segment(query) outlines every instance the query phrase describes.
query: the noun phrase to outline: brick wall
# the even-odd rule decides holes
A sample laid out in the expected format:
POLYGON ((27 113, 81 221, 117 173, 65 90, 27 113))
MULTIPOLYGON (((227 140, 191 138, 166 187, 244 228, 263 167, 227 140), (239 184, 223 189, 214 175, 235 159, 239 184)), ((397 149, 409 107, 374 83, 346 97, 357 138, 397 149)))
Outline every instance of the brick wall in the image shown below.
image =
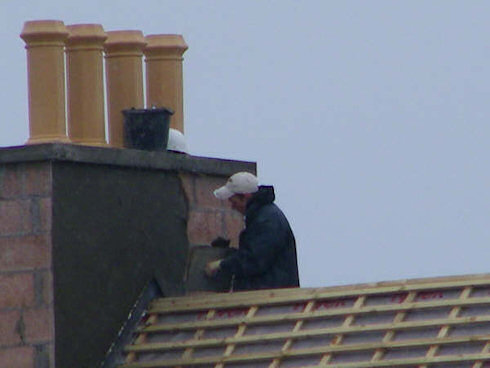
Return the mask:
MULTIPOLYGON (((255 171, 255 163, 194 157, 183 155, 58 144, 46 144, 0 149, 0 368, 85 368, 99 365, 127 318, 132 306, 150 279, 156 279, 164 295, 180 295, 186 291, 185 273, 189 255, 189 246, 208 244, 217 236, 231 238, 233 246, 238 244, 237 236, 243 225, 243 218, 231 209, 226 201, 219 201, 212 194, 213 190, 224 184, 229 176, 238 171, 255 171)), ((196 281, 192 287, 202 286, 196 281)))
POLYGON ((0 165, 0 368, 47 368, 54 367, 54 345, 53 300, 51 258, 51 167, 49 163, 14 163, 0 165))
POLYGON ((184 173, 180 175, 189 206, 187 230, 189 243, 191 245, 205 245, 209 243, 218 236, 230 239, 232 246, 238 247, 238 235, 244 225, 242 215, 232 210, 228 202, 219 200, 213 195, 213 191, 226 183, 227 177, 221 176, 214 176, 184 173))

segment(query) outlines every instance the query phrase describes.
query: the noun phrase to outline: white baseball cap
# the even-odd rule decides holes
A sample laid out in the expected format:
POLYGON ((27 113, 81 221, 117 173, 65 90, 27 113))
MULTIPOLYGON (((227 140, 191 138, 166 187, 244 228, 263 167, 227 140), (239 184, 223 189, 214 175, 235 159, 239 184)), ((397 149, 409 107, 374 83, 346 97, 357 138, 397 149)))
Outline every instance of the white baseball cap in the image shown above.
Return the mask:
POLYGON ((215 197, 221 200, 225 200, 236 194, 254 193, 258 191, 258 180, 256 176, 250 173, 246 172, 238 172, 230 177, 225 185, 215 190, 214 193, 215 197))

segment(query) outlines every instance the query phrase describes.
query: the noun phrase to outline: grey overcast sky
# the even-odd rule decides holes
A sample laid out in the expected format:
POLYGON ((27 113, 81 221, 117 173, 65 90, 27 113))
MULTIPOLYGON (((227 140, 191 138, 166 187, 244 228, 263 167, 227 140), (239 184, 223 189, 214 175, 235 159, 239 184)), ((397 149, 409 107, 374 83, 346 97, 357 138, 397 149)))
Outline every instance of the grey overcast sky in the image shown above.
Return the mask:
POLYGON ((25 49, 19 35, 25 20, 58 19, 68 24, 101 23, 105 30, 140 29, 144 34, 181 33, 189 46, 184 63, 185 130, 190 152, 195 155, 257 161, 260 182, 275 185, 278 203, 289 218, 296 235, 302 286, 325 286, 398 279, 488 272, 490 201, 490 1, 412 0, 407 1, 249 0, 218 1, 160 0, 118 1, 0 0, 1 33, 0 146, 23 145, 28 135, 25 49))

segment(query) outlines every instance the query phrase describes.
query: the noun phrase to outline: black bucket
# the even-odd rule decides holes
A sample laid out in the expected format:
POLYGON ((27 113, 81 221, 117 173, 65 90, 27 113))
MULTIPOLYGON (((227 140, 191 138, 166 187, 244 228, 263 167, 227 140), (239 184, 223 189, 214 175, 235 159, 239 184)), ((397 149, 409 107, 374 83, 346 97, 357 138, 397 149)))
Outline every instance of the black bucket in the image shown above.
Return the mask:
POLYGON ((124 120, 124 146, 127 148, 155 151, 163 151, 167 149, 168 137, 169 133, 170 117, 174 112, 166 108, 138 109, 133 109, 123 110, 124 120))

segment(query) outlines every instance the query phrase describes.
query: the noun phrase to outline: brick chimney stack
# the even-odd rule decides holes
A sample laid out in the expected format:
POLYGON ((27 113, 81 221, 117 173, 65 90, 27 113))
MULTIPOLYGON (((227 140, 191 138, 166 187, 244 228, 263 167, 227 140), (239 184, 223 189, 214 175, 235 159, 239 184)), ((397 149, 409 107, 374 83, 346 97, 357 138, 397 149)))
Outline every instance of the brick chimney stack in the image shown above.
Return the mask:
MULTIPOLYGON (((133 149, 122 149, 122 120, 116 118, 122 109, 141 106, 144 101, 143 78, 143 51, 147 57, 148 102, 182 111, 182 55, 187 47, 181 36, 144 36, 140 31, 118 31, 105 33, 101 25, 94 24, 65 26, 62 21, 33 21, 25 23, 21 36, 27 42, 30 143, 22 147, 0 148, 0 368, 83 368, 100 366, 147 284, 157 284, 164 296, 182 295, 193 291, 226 290, 217 287, 192 265, 203 261, 203 256, 214 257, 209 242, 219 235, 230 238, 235 247, 244 220, 223 201, 217 200, 212 194, 213 189, 223 184, 229 176, 238 171, 256 172, 256 163, 198 157, 170 152, 149 152, 133 149), (109 145, 105 145, 103 130, 103 52, 105 56, 109 113, 109 145), (65 120, 65 51, 67 60, 68 125, 65 120)), ((176 127, 183 130, 182 113, 176 127)))
POLYGON ((195 157, 163 152, 149 152, 64 144, 45 144, 0 149, 0 368, 83 368, 99 366, 142 291, 151 279, 156 281, 165 296, 181 295, 188 290, 197 291, 202 285, 203 275, 189 270, 189 257, 202 259, 202 253, 194 252, 219 235, 230 237, 235 246, 243 218, 212 195, 212 190, 226 182, 227 177, 237 171, 255 171, 255 164, 251 163, 195 157))

